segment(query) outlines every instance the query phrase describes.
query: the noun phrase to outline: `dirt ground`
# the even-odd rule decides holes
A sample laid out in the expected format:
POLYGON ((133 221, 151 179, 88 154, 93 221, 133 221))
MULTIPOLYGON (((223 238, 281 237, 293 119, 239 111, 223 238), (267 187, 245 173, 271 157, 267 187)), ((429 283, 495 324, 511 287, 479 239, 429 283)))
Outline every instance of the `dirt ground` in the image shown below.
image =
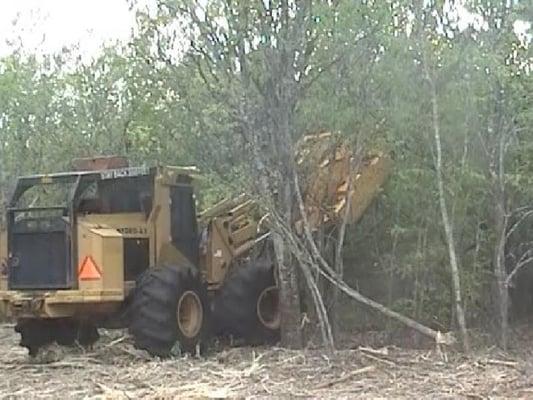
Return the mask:
POLYGON ((492 347, 476 352, 468 358, 452 350, 439 354, 435 349, 417 350, 389 346, 380 348, 353 344, 353 348, 329 354, 318 350, 293 351, 277 348, 226 348, 212 353, 203 358, 178 357, 167 360, 150 359, 144 352, 137 351, 120 331, 104 331, 101 339, 90 351, 77 348, 50 347, 36 359, 29 359, 25 350, 17 345, 19 338, 11 325, 1 325, 0 330, 0 398, 131 399, 244 399, 267 398, 320 398, 332 399, 375 398, 464 398, 470 399, 501 398, 533 398, 533 367, 531 347, 533 343, 533 326, 523 327, 515 336, 515 351, 505 354, 492 347))

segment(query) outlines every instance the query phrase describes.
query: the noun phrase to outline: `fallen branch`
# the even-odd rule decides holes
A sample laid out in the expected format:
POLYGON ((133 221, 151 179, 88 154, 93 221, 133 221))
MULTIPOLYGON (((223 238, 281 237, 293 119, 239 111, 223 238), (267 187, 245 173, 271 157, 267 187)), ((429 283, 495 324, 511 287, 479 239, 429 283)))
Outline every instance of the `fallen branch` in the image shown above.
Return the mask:
POLYGON ((334 385, 345 382, 354 377, 368 372, 374 371, 376 368, 375 366, 371 365, 354 371, 344 376, 321 384, 315 387, 315 389, 322 389, 329 388, 334 385))
POLYGON ((296 250, 296 255, 301 263, 306 263, 332 284, 351 298, 372 308, 391 318, 395 319, 415 330, 434 339, 437 345, 450 345, 455 344, 456 340, 452 332, 444 333, 434 330, 414 320, 394 311, 379 303, 363 295, 358 291, 347 285, 342 278, 333 269, 321 254, 313 238, 309 223, 305 209, 302 195, 299 184, 298 176, 295 172, 294 176, 295 192, 304 229, 304 236, 310 248, 310 253, 305 254, 304 250, 306 247, 290 228, 286 227, 286 223, 281 219, 277 217, 278 228, 284 231, 285 237, 290 243, 293 250, 296 250))
POLYGON ((375 356, 369 353, 362 352, 362 355, 367 358, 374 361, 381 362, 389 366, 395 366, 398 365, 394 362, 386 358, 382 358, 378 356, 375 356))
POLYGON ((122 336, 112 341, 105 346, 106 347, 112 347, 128 339, 128 336, 122 336))
POLYGON ((359 346, 358 349, 360 351, 372 354, 378 356, 388 356, 388 349, 385 347, 384 347, 380 349, 375 349, 367 347, 359 346))
MULTIPOLYGON (((308 225, 305 213, 302 212, 304 225, 304 231, 307 241, 310 244, 312 255, 298 236, 293 233, 283 220, 273 212, 272 215, 272 222, 286 241, 295 257, 297 258, 300 264, 306 264, 349 297, 391 318, 395 319, 426 336, 433 338, 437 345, 445 345, 449 346, 455 343, 456 340, 452 332, 443 333, 432 329, 412 319, 390 309, 380 303, 373 300, 365 296, 345 283, 324 259, 313 241, 311 233, 308 229, 308 225)), ((296 189, 297 196, 301 198, 301 193, 296 189)))
POLYGON ((375 349, 367 347, 360 346, 358 349, 364 357, 368 358, 372 360, 384 363, 390 366, 397 366, 396 362, 389 359, 388 354, 388 350, 386 347, 379 349, 375 349))
POLYGON ((518 364, 517 362, 500 360, 490 359, 489 359, 482 362, 481 361, 482 364, 493 365, 503 366, 515 368, 518 364))

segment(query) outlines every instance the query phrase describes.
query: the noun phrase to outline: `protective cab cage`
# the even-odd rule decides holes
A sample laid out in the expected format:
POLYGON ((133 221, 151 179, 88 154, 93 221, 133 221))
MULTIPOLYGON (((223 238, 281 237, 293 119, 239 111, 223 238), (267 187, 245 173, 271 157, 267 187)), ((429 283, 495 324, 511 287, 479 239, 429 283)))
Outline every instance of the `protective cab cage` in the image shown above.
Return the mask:
MULTIPOLYGON (((50 174, 32 175, 19 178, 7 208, 8 256, 8 289, 68 289, 77 287, 77 278, 74 266, 78 266, 77 235, 78 216, 87 213, 109 214, 114 213, 143 212, 147 218, 151 211, 154 192, 154 178, 159 167, 127 167, 117 169, 94 171, 84 171, 50 174), (49 204, 42 206, 38 204, 29 204, 24 195, 31 189, 36 187, 53 188, 44 194, 38 194, 33 203, 41 196, 47 199, 49 204)), ((191 177, 185 174, 179 174, 177 183, 189 188, 192 196, 191 177)))

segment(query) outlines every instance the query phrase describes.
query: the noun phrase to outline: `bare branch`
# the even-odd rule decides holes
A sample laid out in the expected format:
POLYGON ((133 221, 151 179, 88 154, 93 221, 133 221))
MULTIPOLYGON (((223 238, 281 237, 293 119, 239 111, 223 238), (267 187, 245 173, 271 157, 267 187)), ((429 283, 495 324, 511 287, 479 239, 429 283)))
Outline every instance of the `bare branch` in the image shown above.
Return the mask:
POLYGON ((522 222, 531 215, 533 215, 533 210, 530 210, 522 215, 518 221, 514 223, 508 231, 505 238, 506 240, 507 241, 514 232, 519 226, 522 222))
POLYGON ((504 283, 508 286, 515 275, 525 266, 533 261, 533 250, 530 249, 522 255, 521 259, 519 261, 511 272, 506 278, 504 283))
POLYGON ((439 343, 452 344, 455 340, 450 333, 444 335, 439 332, 425 326, 412 319, 407 317, 392 310, 373 300, 366 297, 356 290, 347 285, 330 266, 320 253, 313 239, 305 210, 302 196, 299 187, 298 176, 294 173, 295 189, 298 204, 303 222, 304 232, 305 238, 311 249, 309 256, 316 261, 311 260, 310 265, 323 277, 350 297, 378 311, 391 318, 395 319, 425 335, 433 338, 439 343))

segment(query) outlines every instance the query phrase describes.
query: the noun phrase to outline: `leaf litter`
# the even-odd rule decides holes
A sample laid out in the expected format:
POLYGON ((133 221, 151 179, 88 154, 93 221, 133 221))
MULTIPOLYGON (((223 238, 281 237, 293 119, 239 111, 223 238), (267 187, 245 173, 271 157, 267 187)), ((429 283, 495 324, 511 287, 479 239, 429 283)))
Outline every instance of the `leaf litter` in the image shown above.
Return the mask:
POLYGON ((48 399, 64 398, 75 399, 226 399, 300 398, 340 399, 367 398, 435 398, 452 399, 533 398, 533 380, 530 345, 533 341, 533 326, 524 327, 517 346, 519 351, 504 353, 493 347, 483 347, 469 357, 449 349, 445 356, 434 349, 404 349, 394 346, 373 347, 356 344, 329 354, 320 349, 290 350, 274 347, 220 347, 201 357, 184 356, 161 360, 149 357, 145 352, 135 349, 123 331, 101 331, 102 337, 93 348, 49 346, 34 359, 29 357, 26 350, 18 346, 19 336, 13 332, 12 324, 0 325, 0 398, 13 399, 25 398, 48 399))

